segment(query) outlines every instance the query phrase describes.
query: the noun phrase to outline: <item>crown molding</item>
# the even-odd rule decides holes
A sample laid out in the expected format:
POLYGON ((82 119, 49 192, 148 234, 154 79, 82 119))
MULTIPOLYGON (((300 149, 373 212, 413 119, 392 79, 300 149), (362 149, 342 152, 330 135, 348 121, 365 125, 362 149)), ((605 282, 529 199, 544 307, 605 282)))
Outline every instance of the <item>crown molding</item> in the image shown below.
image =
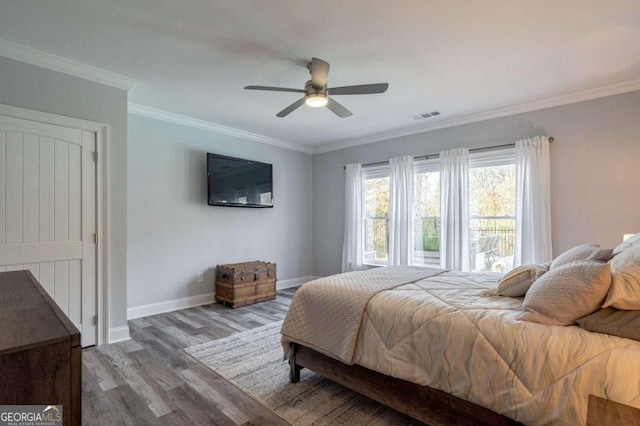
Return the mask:
MULTIPOLYGON (((241 138, 309 154, 318 154, 410 135, 503 117, 625 93, 640 90, 640 78, 620 83, 612 84, 570 93, 463 115, 438 119, 422 125, 402 128, 357 138, 340 140, 312 147, 217 124, 129 102, 128 112, 134 114, 241 138)), ((6 57, 124 90, 131 90, 138 82, 134 79, 95 67, 1 39, 0 40, 0 56, 6 57)))
POLYGON ((118 74, 85 64, 21 45, 1 39, 0 40, 0 56, 4 56, 16 60, 78 77, 87 80, 124 90, 131 90, 138 82, 137 80, 118 74))
POLYGON ((523 103, 501 107, 470 114, 444 118, 422 125, 398 129, 354 139, 347 139, 313 147, 313 154, 318 154, 347 148, 415 134, 503 117, 570 104, 640 90, 640 79, 623 82, 569 93, 557 96, 540 99, 523 103))
POLYGON ((240 138, 261 143, 308 154, 312 154, 311 147, 254 133, 186 116, 130 102, 128 105, 128 113, 155 119, 176 124, 240 138))

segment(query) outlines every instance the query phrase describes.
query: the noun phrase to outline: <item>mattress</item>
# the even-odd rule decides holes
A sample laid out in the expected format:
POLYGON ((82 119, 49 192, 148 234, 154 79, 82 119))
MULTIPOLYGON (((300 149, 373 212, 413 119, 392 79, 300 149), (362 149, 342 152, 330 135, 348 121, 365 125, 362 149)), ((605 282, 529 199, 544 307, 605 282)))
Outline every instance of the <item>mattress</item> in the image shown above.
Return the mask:
POLYGON ((449 271, 412 283, 379 292, 369 300, 362 317, 353 359, 354 363, 387 375, 438 389, 485 407, 523 423, 533 425, 586 425, 588 395, 591 394, 640 408, 640 342, 628 339, 586 331, 576 326, 553 326, 515 320, 522 309, 522 299, 480 295, 485 290, 495 286, 500 275, 492 273, 469 273, 449 271))

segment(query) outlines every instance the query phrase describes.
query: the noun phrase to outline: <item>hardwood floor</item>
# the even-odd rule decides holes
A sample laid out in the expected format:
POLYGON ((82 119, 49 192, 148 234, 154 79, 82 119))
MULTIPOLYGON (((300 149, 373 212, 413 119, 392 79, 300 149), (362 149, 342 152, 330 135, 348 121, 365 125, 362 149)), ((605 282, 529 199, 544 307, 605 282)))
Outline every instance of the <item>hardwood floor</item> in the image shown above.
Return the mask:
POLYGON ((284 319, 296 287, 279 291, 275 300, 235 309, 213 304, 128 321, 132 340, 83 350, 82 423, 94 425, 144 425, 148 424, 167 425, 288 425, 288 423, 234 386, 184 353, 182 349, 284 319))

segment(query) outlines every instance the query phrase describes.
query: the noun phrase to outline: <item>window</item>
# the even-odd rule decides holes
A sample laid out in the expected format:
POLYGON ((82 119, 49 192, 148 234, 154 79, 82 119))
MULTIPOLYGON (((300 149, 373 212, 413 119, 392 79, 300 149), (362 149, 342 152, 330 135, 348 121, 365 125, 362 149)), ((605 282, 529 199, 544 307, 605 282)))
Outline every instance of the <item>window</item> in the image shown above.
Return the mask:
POLYGON ((414 264, 419 265, 435 266, 439 265, 440 235, 440 181, 439 164, 437 160, 427 160, 416 163, 414 181, 414 264))
POLYGON ((267 183, 265 184, 260 184, 256 185, 256 189, 259 195, 259 203, 263 205, 267 205, 272 203, 271 183, 267 183))
POLYGON ((243 185, 242 187, 235 188, 234 193, 234 195, 235 203, 246 204, 247 204, 247 193, 246 189, 243 185))
POLYGON ((512 268, 513 264, 515 232, 515 156, 512 149, 499 152, 493 152, 473 155, 470 160, 469 169, 469 199, 471 258, 471 270, 485 270, 501 272, 506 272, 512 268))
MULTIPOLYGON (((471 269, 475 271, 491 271, 506 272, 513 267, 515 231, 515 154, 513 149, 471 154, 469 162, 469 220, 471 252, 471 269)), ((440 165, 438 159, 416 161, 414 181, 414 265, 438 266, 440 262, 440 165)), ((388 264, 389 236, 389 205, 390 179, 388 166, 376 166, 363 169, 364 223, 364 263, 370 265, 384 265, 388 264)))
MULTIPOLYGON (((439 164, 437 160, 427 160, 415 164, 414 195, 414 265, 439 265, 439 235, 440 231, 439 208, 440 185, 439 172, 439 164)), ((364 199, 364 238, 365 242, 364 257, 364 263, 371 265, 384 265, 388 264, 389 236, 389 208, 390 200, 389 196, 390 186, 389 170, 388 166, 369 167, 363 171, 364 199)))
POLYGON ((370 167, 363 171, 364 199, 364 238, 365 242, 364 255, 364 263, 371 265, 386 265, 388 262, 388 251, 389 247, 388 234, 389 190, 389 172, 388 167, 370 167))

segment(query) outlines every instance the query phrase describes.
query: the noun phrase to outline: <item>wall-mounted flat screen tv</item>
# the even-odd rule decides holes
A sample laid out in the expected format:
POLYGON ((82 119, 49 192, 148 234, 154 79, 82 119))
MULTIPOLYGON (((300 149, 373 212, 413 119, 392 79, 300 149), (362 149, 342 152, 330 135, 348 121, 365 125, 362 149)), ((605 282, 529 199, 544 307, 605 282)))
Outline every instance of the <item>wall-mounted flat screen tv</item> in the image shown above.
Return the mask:
POLYGON ((273 207, 273 190, 272 165, 260 162, 208 153, 207 158, 208 193, 208 204, 214 206, 265 208, 273 207))

